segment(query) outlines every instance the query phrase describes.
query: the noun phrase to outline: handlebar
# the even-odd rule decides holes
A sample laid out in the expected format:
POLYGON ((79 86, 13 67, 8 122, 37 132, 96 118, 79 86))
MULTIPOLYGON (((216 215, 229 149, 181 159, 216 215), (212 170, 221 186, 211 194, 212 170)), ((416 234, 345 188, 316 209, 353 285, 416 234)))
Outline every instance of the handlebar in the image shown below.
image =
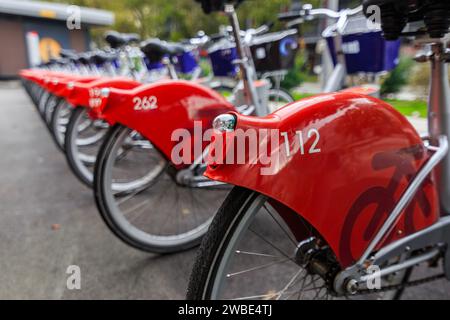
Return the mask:
POLYGON ((277 18, 281 21, 289 21, 289 27, 303 23, 305 19, 310 20, 316 17, 325 17, 334 19, 338 19, 342 22, 346 22, 347 18, 358 14, 362 12, 363 6, 361 5, 353 9, 345 9, 338 12, 330 9, 324 8, 313 9, 311 4, 305 4, 300 11, 293 11, 279 14, 277 18))
MULTIPOLYGON (((191 45, 197 47, 207 47, 224 39, 233 39, 233 31, 231 26, 227 26, 222 32, 215 34, 209 36, 205 34, 201 37, 197 37, 185 40, 185 44, 191 45)), ((265 34, 270 31, 274 24, 273 22, 269 22, 255 29, 249 29, 245 31, 241 30, 240 34, 241 38, 243 38, 246 43, 250 43, 253 38, 261 35, 265 34)))
POLYGON ((274 24, 272 23, 268 23, 270 24, 264 24, 256 29, 251 29, 247 30, 246 35, 251 34, 252 37, 259 36, 264 34, 270 31, 274 24))

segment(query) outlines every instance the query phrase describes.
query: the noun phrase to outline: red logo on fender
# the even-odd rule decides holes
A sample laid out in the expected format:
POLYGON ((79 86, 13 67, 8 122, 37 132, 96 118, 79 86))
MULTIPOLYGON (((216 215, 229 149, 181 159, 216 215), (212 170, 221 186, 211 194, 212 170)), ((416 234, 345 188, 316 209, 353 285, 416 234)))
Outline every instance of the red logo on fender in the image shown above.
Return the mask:
MULTIPOLYGON (((402 179, 406 179, 409 183, 418 172, 413 164, 416 160, 421 160, 424 156, 423 146, 419 145, 413 147, 392 152, 385 152, 377 154, 373 157, 372 166, 375 171, 386 170, 384 169, 395 168, 394 173, 387 187, 377 186, 371 188, 362 193, 353 204, 347 214, 341 234, 340 246, 339 251, 340 257, 344 263, 351 263, 357 259, 351 254, 352 244, 355 241, 362 241, 366 243, 372 239, 394 207, 398 200, 394 198, 402 179), (364 231, 363 229, 363 239, 354 239, 354 229, 358 220, 363 212, 370 206, 375 206, 364 231)), ((406 234, 410 234, 416 231, 414 223, 414 212, 417 205, 425 217, 431 216, 431 204, 425 193, 424 188, 432 182, 429 177, 423 184, 405 211, 405 230, 406 234)))

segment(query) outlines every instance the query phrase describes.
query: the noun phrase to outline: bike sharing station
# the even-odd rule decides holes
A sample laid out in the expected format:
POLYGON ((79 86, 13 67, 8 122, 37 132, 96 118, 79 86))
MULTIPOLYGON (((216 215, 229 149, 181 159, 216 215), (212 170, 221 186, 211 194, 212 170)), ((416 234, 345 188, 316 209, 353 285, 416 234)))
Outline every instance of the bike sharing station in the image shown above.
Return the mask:
MULTIPOLYGON (((188 299, 177 305, 177 316, 211 318, 242 316, 270 317, 278 312, 273 300, 355 300, 450 299, 450 164, 448 140, 450 133, 449 47, 450 3, 436 0, 363 0, 348 5, 329 0, 323 7, 299 1, 286 1, 269 21, 254 26, 245 15, 255 0, 190 0, 191 7, 200 10, 204 21, 220 16, 223 24, 215 34, 199 30, 187 39, 145 38, 128 30, 106 31, 101 38, 106 47, 81 52, 63 48, 45 63, 37 63, 20 71, 20 92, 26 96, 27 105, 41 119, 55 153, 67 161, 57 171, 71 172, 74 188, 87 195, 98 220, 91 228, 103 227, 110 243, 144 256, 183 259, 176 279, 156 259, 146 260, 158 277, 176 282, 176 287, 153 286, 141 287, 142 297, 120 288, 114 298, 188 299), (403 55, 412 53, 415 67, 428 65, 429 85, 420 130, 416 125, 417 119, 401 112, 386 93, 386 78, 399 71, 403 55), (286 87, 286 82, 299 67, 299 56, 304 54, 308 26, 315 23, 322 46, 321 81, 318 92, 300 95, 305 86, 286 87), (197 300, 266 300, 262 303, 203 305, 197 300)), ((74 298, 108 299, 112 297, 81 282, 74 298), (86 297, 83 290, 97 293, 86 297)), ((108 255, 108 248, 89 246, 108 255)), ((45 299, 51 297, 45 294, 30 297, 45 299)), ((30 299, 19 293, 12 298, 30 299)), ((72 270, 83 273, 83 265, 72 270)), ((128 268, 123 261, 120 270, 128 268)))

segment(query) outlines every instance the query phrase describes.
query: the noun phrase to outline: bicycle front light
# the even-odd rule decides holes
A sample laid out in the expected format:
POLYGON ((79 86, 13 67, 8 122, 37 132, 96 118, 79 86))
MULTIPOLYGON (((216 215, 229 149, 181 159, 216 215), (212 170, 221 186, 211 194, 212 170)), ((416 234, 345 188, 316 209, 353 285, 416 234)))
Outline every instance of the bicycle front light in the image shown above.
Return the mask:
POLYGON ((231 114, 225 114, 217 116, 213 122, 213 129, 218 131, 222 133, 231 132, 235 130, 237 122, 237 120, 235 116, 231 114))
POLYGON ((108 88, 102 88, 101 91, 101 97, 104 98, 108 98, 110 94, 110 89, 108 88))

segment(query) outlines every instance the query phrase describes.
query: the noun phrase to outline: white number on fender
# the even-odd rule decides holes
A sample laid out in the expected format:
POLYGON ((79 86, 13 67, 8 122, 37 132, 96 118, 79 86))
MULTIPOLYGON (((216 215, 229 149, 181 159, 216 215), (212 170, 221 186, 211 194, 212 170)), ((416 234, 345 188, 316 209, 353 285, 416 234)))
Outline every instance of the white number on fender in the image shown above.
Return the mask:
POLYGON ((158 107, 157 103, 158 103, 157 97, 153 96, 148 96, 150 97, 144 96, 146 97, 136 97, 133 99, 134 109, 135 110, 139 111, 144 110, 150 110, 157 109, 158 107))
POLYGON ((308 131, 308 138, 314 138, 314 140, 309 150, 309 153, 312 154, 317 153, 321 153, 321 149, 316 147, 320 141, 320 134, 318 130, 316 129, 312 129, 308 131))
POLYGON ((102 102, 101 98, 90 98, 89 101, 89 106, 92 108, 97 108, 101 106, 102 102))
POLYGON ((89 89, 89 106, 92 108, 96 108, 100 107, 102 103, 101 94, 101 89, 97 88, 93 88, 89 89))
MULTIPOLYGON (((319 131, 316 129, 311 129, 306 132, 300 131, 296 131, 296 139, 298 139, 299 147, 299 151, 301 155, 321 153, 322 151, 318 146, 320 142, 321 137, 319 131), (305 141, 310 140, 308 139, 312 139, 312 143, 309 149, 305 149, 305 141)), ((292 154, 290 146, 288 134, 287 132, 280 133, 285 141, 286 153, 288 157, 292 154)))

